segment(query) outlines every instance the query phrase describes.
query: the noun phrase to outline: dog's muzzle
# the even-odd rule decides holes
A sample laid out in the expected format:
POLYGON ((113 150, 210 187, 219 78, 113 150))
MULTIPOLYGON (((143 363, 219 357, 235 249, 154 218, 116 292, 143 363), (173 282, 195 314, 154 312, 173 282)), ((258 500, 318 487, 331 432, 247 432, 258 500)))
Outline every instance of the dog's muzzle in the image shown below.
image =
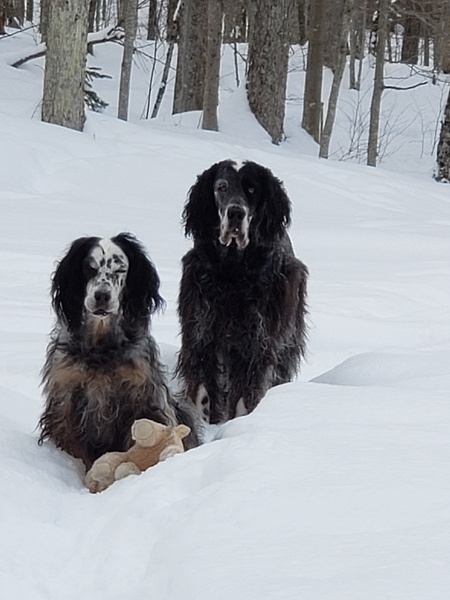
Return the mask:
POLYGON ((225 210, 221 218, 220 235, 219 239, 220 243, 226 246, 230 246, 234 240, 239 248, 243 249, 249 244, 249 228, 251 217, 250 217, 248 208, 239 204, 230 204, 225 210))
POLYGON ((113 291, 111 285, 102 285, 90 291, 86 298, 85 305, 87 310, 96 317, 102 318, 117 312, 118 304, 113 297, 113 291))

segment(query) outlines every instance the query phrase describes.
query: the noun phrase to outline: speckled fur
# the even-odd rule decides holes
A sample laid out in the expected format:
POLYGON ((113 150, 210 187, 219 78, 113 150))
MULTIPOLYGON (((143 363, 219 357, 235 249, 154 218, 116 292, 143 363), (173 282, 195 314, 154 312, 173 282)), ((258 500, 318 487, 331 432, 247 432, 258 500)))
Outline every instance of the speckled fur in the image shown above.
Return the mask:
POLYGON ((185 441, 186 448, 195 446, 198 442, 195 414, 187 403, 173 397, 168 387, 156 344, 149 332, 150 315, 163 304, 159 292, 159 280, 155 270, 138 241, 128 234, 121 234, 112 239, 128 256, 129 266, 118 310, 99 317, 85 308, 85 295, 89 279, 86 275, 86 264, 93 249, 98 246, 99 238, 83 238, 74 242, 66 255, 59 264, 53 278, 52 293, 57 320, 47 351, 47 357, 43 372, 43 390, 46 401, 45 408, 39 423, 41 429, 40 444, 47 438, 70 454, 83 460, 88 468, 96 458, 108 451, 126 451, 131 443, 130 428, 136 419, 148 418, 172 427, 182 421, 193 431, 185 441))

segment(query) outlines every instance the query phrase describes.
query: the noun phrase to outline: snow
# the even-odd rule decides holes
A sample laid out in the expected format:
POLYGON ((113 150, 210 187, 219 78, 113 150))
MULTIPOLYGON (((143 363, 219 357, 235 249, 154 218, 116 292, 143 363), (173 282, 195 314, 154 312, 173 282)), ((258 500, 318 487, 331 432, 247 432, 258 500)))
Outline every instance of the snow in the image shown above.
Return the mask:
MULTIPOLYGON (((130 123, 115 120, 120 46, 102 44, 91 61, 114 79, 94 81, 95 90, 111 104, 103 114, 89 113, 84 134, 38 122, 43 58, 13 70, 8 59, 34 46, 29 32, 0 40, 0 200, 3 215, 0 224, 0 478, 1 484, 0 591, 8 600, 129 600, 136 597, 163 600, 380 600, 445 600, 450 586, 450 486, 448 463, 450 452, 450 187, 433 182, 432 134, 422 145, 422 132, 435 130, 445 86, 425 86, 396 96, 394 109, 412 125, 395 133, 397 150, 375 170, 352 162, 318 161, 316 147, 300 128, 301 72, 294 67, 290 76, 286 142, 275 148, 247 109, 243 85, 235 90, 231 59, 225 63, 220 108, 221 133, 201 132, 198 113, 170 116, 170 92, 156 121, 140 121, 149 73, 148 61, 138 56, 134 68, 130 123), (39 376, 53 319, 49 298, 50 275, 69 243, 81 234, 107 236, 130 230, 145 243, 158 269, 167 308, 153 323, 153 332, 170 368, 179 344, 176 304, 181 258, 191 244, 183 237, 180 218, 186 194, 198 174, 215 161, 227 157, 251 158, 271 168, 285 183, 293 204, 292 238, 298 255, 310 268, 308 358, 297 381, 272 389, 253 413, 209 430, 205 445, 121 481, 99 495, 90 495, 82 485, 82 465, 50 445, 38 446, 36 425, 42 409, 39 376)), ((346 137, 346 107, 355 99, 344 89, 334 146, 335 159, 346 137)))

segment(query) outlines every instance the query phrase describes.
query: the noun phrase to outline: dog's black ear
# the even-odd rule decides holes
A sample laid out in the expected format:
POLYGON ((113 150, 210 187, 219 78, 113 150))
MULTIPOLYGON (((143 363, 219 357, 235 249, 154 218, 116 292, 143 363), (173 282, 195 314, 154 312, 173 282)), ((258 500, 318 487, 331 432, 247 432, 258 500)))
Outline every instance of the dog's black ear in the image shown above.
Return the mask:
POLYGON ((135 320, 145 318, 163 306, 164 302, 163 298, 159 295, 160 280, 155 267, 146 252, 143 246, 132 234, 126 233, 121 233, 112 239, 127 255, 129 262, 126 284, 123 294, 123 308, 125 317, 135 320))
POLYGON ((255 172, 258 179, 261 183, 261 203, 257 210, 259 216, 259 220, 256 224, 259 235, 265 240, 270 241, 274 239, 282 237, 286 228, 290 225, 291 219, 291 203, 281 181, 275 177, 273 173, 267 168, 255 163, 247 163, 255 172))
POLYGON ((72 243, 66 254, 58 264, 53 276, 51 290, 52 300, 52 304, 58 318, 65 321, 70 329, 73 330, 80 327, 86 287, 86 279, 84 275, 84 262, 87 255, 95 244, 100 240, 96 237, 84 237, 76 240, 72 243))
POLYGON ((186 236, 191 236, 196 240, 203 240, 217 238, 217 232, 216 230, 219 225, 219 217, 215 201, 214 190, 214 183, 219 164, 220 163, 216 163, 197 177, 196 183, 191 188, 189 192, 187 201, 184 208, 182 216, 186 236))

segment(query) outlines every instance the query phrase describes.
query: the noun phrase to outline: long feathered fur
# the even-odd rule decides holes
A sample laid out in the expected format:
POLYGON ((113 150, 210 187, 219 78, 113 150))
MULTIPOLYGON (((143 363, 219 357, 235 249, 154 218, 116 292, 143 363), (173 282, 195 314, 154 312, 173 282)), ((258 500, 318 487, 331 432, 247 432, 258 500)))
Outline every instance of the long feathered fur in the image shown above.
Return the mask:
MULTIPOLYGON (((116 252, 110 260, 116 260, 117 254, 123 253, 123 261, 128 263, 125 281, 119 295, 120 307, 116 314, 102 314, 100 318, 86 309, 87 286, 94 276, 92 256, 102 244, 101 237, 86 237, 75 240, 57 267, 52 280, 52 303, 56 316, 56 324, 52 333, 42 374, 45 408, 39 423, 41 431, 40 443, 48 439, 73 456, 82 459, 88 468, 94 460, 106 452, 127 450, 132 442, 130 432, 132 423, 138 418, 149 418, 167 425, 175 425, 182 422, 191 427, 192 434, 186 439, 186 449, 198 444, 198 423, 195 413, 183 399, 173 397, 168 387, 156 344, 149 332, 151 315, 164 304, 158 290, 160 283, 156 270, 139 241, 130 234, 122 233, 107 242, 116 252)), ((101 293, 95 296, 99 302, 105 302, 105 297, 101 293)), ((110 275, 111 281, 120 277, 114 273, 110 275)))
POLYGON ((295 376, 305 352, 306 334, 305 328, 307 268, 295 256, 286 230, 290 222, 291 205, 283 185, 267 168, 252 162, 245 162, 242 167, 229 160, 215 164, 198 177, 190 192, 183 213, 185 233, 193 238, 195 246, 184 256, 178 306, 182 337, 177 369, 185 394, 197 407, 206 421, 218 423, 253 410, 270 387, 289 381, 295 376))

